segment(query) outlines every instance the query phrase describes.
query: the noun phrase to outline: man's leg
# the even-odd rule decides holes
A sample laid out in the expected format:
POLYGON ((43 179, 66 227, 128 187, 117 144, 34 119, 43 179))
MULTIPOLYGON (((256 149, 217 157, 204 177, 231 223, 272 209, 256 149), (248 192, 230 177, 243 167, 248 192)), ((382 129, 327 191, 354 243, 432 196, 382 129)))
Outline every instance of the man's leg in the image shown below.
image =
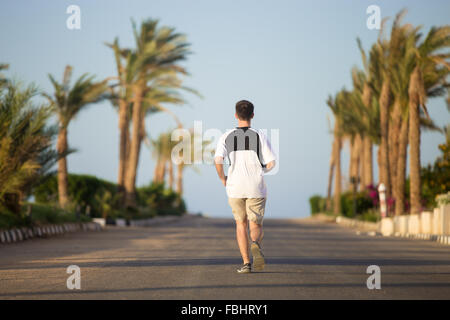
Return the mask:
POLYGON ((248 224, 246 210, 246 198, 229 198, 228 200, 231 207, 236 224, 236 236, 240 252, 244 263, 250 263, 249 255, 248 236, 248 224))
POLYGON ((236 232, 237 240, 240 251, 243 260, 243 264, 250 263, 249 254, 247 230, 248 226, 247 220, 236 220, 236 232))
POLYGON ((246 200, 246 210, 250 224, 250 236, 252 241, 260 244, 263 238, 264 233, 262 228, 264 214, 265 210, 266 198, 251 198, 246 200))
POLYGON ((250 221, 250 235, 251 239, 253 242, 257 242, 259 244, 261 243, 263 234, 262 228, 262 224, 257 224, 256 222, 250 221))
POLYGON ((246 206, 248 218, 250 221, 250 236, 252 240, 251 248, 253 259, 253 264, 254 270, 259 271, 263 270, 265 266, 265 261, 264 256, 261 251, 261 242, 263 234, 262 227, 263 220, 265 208, 266 198, 251 198, 246 200, 246 206))

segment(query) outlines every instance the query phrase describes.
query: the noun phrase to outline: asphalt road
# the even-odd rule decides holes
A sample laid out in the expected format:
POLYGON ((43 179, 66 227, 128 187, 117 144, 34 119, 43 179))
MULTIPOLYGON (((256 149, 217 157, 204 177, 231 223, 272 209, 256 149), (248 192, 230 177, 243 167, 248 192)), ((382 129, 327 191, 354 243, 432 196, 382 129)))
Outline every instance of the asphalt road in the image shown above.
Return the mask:
POLYGON ((111 227, 102 232, 82 232, 45 239, 37 239, 14 244, 0 245, 0 299, 450 299, 450 247, 428 241, 356 235, 354 230, 331 224, 316 222, 309 219, 299 220, 266 220, 263 247, 267 260, 266 269, 262 272, 238 275, 235 271, 241 262, 234 235, 234 222, 230 219, 187 217, 169 224, 142 228, 133 227, 123 228, 111 227), (70 265, 78 265, 81 270, 81 290, 69 290, 66 286, 67 275, 66 268, 70 265), (365 272, 369 265, 378 265, 381 269, 381 290, 369 290, 365 284, 369 275, 365 272))

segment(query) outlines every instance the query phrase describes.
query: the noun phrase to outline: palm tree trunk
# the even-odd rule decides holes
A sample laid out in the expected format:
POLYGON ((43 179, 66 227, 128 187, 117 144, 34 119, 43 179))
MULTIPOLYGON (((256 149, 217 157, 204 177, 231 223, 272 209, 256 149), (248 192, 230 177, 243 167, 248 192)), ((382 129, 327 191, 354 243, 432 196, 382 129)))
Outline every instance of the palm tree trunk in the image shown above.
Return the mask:
POLYGON ((409 147, 410 157, 410 192, 411 214, 417 214, 421 212, 421 191, 420 168, 420 129, 419 106, 420 69, 417 65, 411 76, 409 91, 409 139, 410 149, 409 147))
POLYGON ((359 185, 361 180, 361 166, 362 168, 361 162, 362 140, 360 134, 356 135, 356 147, 355 154, 356 152, 355 159, 355 178, 357 179, 356 186, 356 191, 360 190, 359 189, 359 185))
MULTIPOLYGON (((126 135, 126 154, 124 166, 125 166, 124 179, 124 186, 125 184, 127 174, 128 166, 130 158, 131 144, 131 140, 129 127, 130 121, 129 122, 127 126, 126 135)), ((125 190, 125 187, 124 188, 125 190)))
POLYGON ((398 152, 396 174, 394 189, 395 207, 395 215, 399 215, 403 214, 405 210, 404 206, 405 198, 405 179, 406 173, 407 153, 408 139, 409 119, 407 116, 406 119, 402 121, 401 126, 398 142, 398 152))
MULTIPOLYGON (((364 136, 363 141, 363 149, 364 175, 361 175, 365 178, 362 182, 363 186, 366 187, 373 184, 373 149, 372 142, 369 136, 364 136)), ((372 97, 372 92, 370 86, 365 82, 363 90, 363 98, 362 96, 364 106, 369 110, 372 97)))
MULTIPOLYGON (((58 190, 59 204, 61 208, 66 208, 69 202, 68 187, 68 176, 67 159, 65 155, 58 160, 58 169, 57 173, 58 183, 58 190)), ((58 135, 57 144, 57 151, 59 154, 63 154, 67 152, 68 147, 67 136, 67 127, 60 127, 58 135)))
MULTIPOLYGON (((360 152, 361 146, 360 148, 361 142, 360 135, 356 135, 350 143, 350 149, 351 147, 350 156, 350 165, 349 172, 350 182, 353 180, 355 181, 359 178, 360 152)), ((359 190, 358 189, 358 183, 350 183, 350 188, 351 192, 359 190)))
POLYGON ((161 164, 159 174, 159 181, 160 183, 164 183, 165 179, 166 171, 166 160, 163 158, 161 162, 161 164))
POLYGON ((330 156, 330 163, 328 181, 327 193, 326 208, 327 211, 331 211, 331 204, 332 186, 334 173, 335 163, 334 157, 336 152, 335 150, 336 146, 335 139, 334 137, 332 145, 332 150, 330 156))
POLYGON ((396 173, 398 153, 399 138, 401 127, 401 104, 397 99, 394 103, 391 122, 389 126, 389 161, 390 179, 392 188, 395 188, 396 182, 396 173))
POLYGON ((360 172, 360 189, 363 190, 364 190, 366 186, 365 183, 366 179, 365 174, 366 174, 364 156, 364 137, 362 136, 360 136, 360 150, 359 154, 360 172))
POLYGON ((158 156, 156 165, 155 165, 153 177, 153 181, 154 183, 158 183, 159 181, 159 175, 161 163, 161 158, 158 156))
POLYGON ((380 168, 381 158, 381 148, 379 144, 378 146, 377 151, 377 155, 378 171, 378 177, 379 183, 380 183, 382 179, 381 177, 382 173, 380 168))
POLYGON ((184 165, 185 164, 181 163, 177 165, 177 179, 176 190, 177 192, 180 196, 181 197, 183 193, 183 173, 184 165))
POLYGON ((173 164, 170 158, 168 161, 168 185, 170 189, 173 189, 174 174, 173 173, 173 164))
POLYGON ((125 180, 125 203, 127 207, 136 207, 136 202, 135 187, 136 181, 137 171, 139 160, 140 150, 142 129, 141 129, 143 113, 142 108, 143 91, 139 86, 134 89, 134 100, 132 116, 132 134, 130 144, 130 149, 129 158, 127 162, 127 170, 125 180))
MULTIPOLYGON (((336 215, 340 214, 341 210, 341 203, 340 199, 341 195, 341 161, 340 157, 342 145, 342 139, 336 132, 335 135, 335 145, 336 143, 334 159, 335 161, 335 186, 334 190, 333 209, 334 214, 336 215)), ((337 131, 336 129, 335 132, 337 131)))
POLYGON ((355 191, 354 184, 350 182, 354 176, 355 172, 356 160, 356 139, 354 136, 352 139, 351 137, 349 142, 350 146, 350 158, 348 174, 349 176, 349 182, 350 180, 349 187, 350 191, 353 192, 355 191))
POLYGON ((118 181, 118 188, 120 192, 124 189, 125 175, 126 171, 127 149, 129 141, 128 142, 129 136, 129 126, 128 128, 129 123, 127 105, 127 101, 124 99, 119 99, 119 133, 120 131, 119 138, 119 158, 118 181))
POLYGON ((371 140, 369 136, 365 136, 363 140, 363 151, 364 171, 365 169, 363 186, 366 187, 370 185, 373 185, 373 145, 371 140))
POLYGON ((380 176, 380 180, 379 182, 384 184, 386 188, 386 197, 389 197, 391 193, 389 162, 388 154, 389 152, 388 133, 389 129, 389 116, 390 94, 390 82, 387 78, 383 83, 380 96, 380 127, 381 131, 380 154, 379 164, 380 176))

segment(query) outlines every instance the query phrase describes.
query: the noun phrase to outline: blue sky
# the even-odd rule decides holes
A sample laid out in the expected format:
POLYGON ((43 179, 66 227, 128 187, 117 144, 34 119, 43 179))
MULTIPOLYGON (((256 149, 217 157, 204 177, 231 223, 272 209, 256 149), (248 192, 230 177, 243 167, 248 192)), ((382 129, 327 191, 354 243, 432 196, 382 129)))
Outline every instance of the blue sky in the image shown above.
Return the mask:
MULTIPOLYGON (((200 91, 204 98, 186 95, 190 105, 171 107, 187 127, 193 126, 194 120, 203 120, 203 129, 217 128, 223 131, 235 126, 234 104, 244 97, 255 104, 254 127, 280 130, 280 169, 277 175, 266 177, 269 189, 266 217, 303 217, 309 215, 308 197, 316 193, 324 194, 326 190, 331 139, 327 117, 332 118, 325 101, 329 94, 333 94, 344 86, 351 88, 350 68, 362 64, 356 44, 356 37, 360 37, 366 50, 376 39, 379 31, 366 28, 366 8, 373 3, 380 7, 382 17, 394 17, 399 10, 406 7, 409 11, 404 21, 423 26, 426 32, 433 25, 449 24, 450 2, 446 1, 281 1, 221 1, 203 0, 125 1, 99 0, 82 1, 17 0, 0 2, 0 62, 10 64, 8 75, 26 82, 34 82, 43 90, 52 90, 46 74, 50 73, 60 79, 66 64, 73 65, 75 78, 85 72, 94 73, 99 79, 116 74, 112 52, 103 43, 112 41, 117 35, 122 46, 133 46, 130 19, 160 18, 161 24, 173 27, 186 34, 194 52, 185 64, 191 74, 185 84, 200 91), (66 29, 66 9, 71 3, 81 7, 81 30, 66 29)), ((92 174, 116 182, 118 159, 118 121, 116 113, 108 102, 92 106, 80 113, 69 127, 69 145, 79 151, 68 158, 69 172, 92 174)), ((188 169, 185 176, 185 196, 189 210, 213 216, 231 216, 224 190, 216 176, 214 166, 199 165, 200 174, 188 169)), ((422 164, 430 163, 440 154, 436 146, 445 140, 441 134, 424 132, 422 136, 422 164)), ((150 151, 144 145, 138 173, 138 185, 146 184, 151 180, 154 166, 150 151)), ((448 123, 449 116, 444 99, 429 101, 429 113, 439 126, 448 123)), ((175 126, 170 117, 161 114, 148 118, 146 123, 152 136, 175 126)), ((343 154, 344 169, 347 170, 348 154, 347 150, 343 154)))

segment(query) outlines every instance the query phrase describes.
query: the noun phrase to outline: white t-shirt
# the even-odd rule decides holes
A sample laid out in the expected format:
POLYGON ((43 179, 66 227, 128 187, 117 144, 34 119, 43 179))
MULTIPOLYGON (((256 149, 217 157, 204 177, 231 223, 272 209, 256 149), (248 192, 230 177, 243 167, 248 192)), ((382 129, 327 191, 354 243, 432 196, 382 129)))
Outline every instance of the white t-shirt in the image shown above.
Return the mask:
POLYGON ((216 148, 215 157, 228 158, 230 165, 228 169, 228 173, 226 185, 226 191, 229 198, 264 198, 267 194, 267 189, 263 177, 264 169, 266 164, 277 159, 268 140, 261 130, 256 130, 250 127, 238 127, 223 134, 219 140, 216 148))

